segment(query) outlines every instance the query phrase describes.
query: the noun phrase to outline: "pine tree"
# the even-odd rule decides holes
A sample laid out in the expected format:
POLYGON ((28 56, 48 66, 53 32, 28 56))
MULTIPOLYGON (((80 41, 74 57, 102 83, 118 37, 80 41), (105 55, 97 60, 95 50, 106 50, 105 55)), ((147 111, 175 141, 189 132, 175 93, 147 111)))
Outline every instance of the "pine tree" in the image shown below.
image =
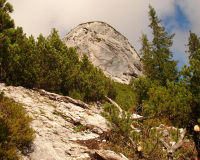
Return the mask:
MULTIPOLYGON (((189 50, 191 54, 190 55, 190 61, 189 59, 190 66, 186 66, 186 65, 182 68, 181 73, 183 75, 183 79, 187 87, 189 93, 191 93, 192 97, 189 104, 192 111, 193 112, 189 115, 193 115, 192 116, 190 120, 190 123, 188 123, 188 131, 193 134, 193 138, 195 143, 196 149, 198 153, 198 159, 200 159, 200 147, 199 138, 200 140, 199 134, 198 132, 194 132, 193 128, 195 124, 200 124, 200 51, 196 45, 197 45, 196 41, 192 41, 195 43, 193 45, 190 40, 191 36, 189 39, 189 45, 190 43, 189 50)), ((194 36, 196 40, 198 39, 197 38, 194 33, 192 36, 194 36)))
MULTIPOLYGON (((196 34, 190 31, 190 36, 188 40, 189 41, 187 45, 189 48, 190 49, 186 52, 190 53, 189 58, 189 60, 190 66, 186 66, 186 65, 182 68, 181 73, 184 79, 184 80, 188 87, 190 91, 193 95, 193 103, 195 103, 195 105, 193 104, 197 110, 199 111, 194 113, 197 114, 200 112, 200 75, 200 38, 198 38, 196 34)), ((196 115, 199 116, 200 119, 200 115, 196 115)))
POLYGON ((63 62, 64 56, 62 57, 65 51, 65 47, 66 48, 63 43, 60 39, 58 33, 58 31, 54 29, 52 29, 52 31, 50 35, 46 38, 41 35, 38 37, 38 41, 36 45, 37 47, 40 64, 39 80, 37 84, 37 87, 40 88, 46 89, 46 90, 59 93, 61 89, 62 78, 61 75, 61 69, 63 65, 63 62))
MULTIPOLYGON (((12 13, 13 11, 13 7, 10 3, 6 3, 7 0, 0 0, 0 18, 1 16, 0 21, 0 33, 2 33, 6 30, 12 28, 14 28, 15 24, 14 25, 14 20, 11 19, 9 13, 12 13)), ((1 39, 2 37, 2 36, 0 37, 1 39)))
POLYGON ((39 77, 38 73, 39 71, 39 63, 40 57, 38 56, 38 52, 36 49, 36 43, 34 38, 32 35, 28 38, 24 35, 23 37, 19 37, 16 41, 17 41, 16 44, 18 45, 15 57, 13 59, 12 64, 13 62, 13 67, 9 70, 7 79, 9 79, 9 84, 14 85, 19 85, 24 86, 29 88, 33 88, 37 82, 39 77))
POLYGON ((8 47, 12 45, 13 43, 12 37, 15 33, 15 31, 14 26, 15 28, 14 20, 12 20, 9 14, 13 12, 13 8, 11 4, 10 3, 6 3, 6 0, 0 0, 0 34, 0 61, 1 65, 6 72, 9 67, 10 67, 8 63, 10 63, 9 60, 8 47))
POLYGON ((178 76, 177 65, 178 61, 171 60, 173 56, 169 48, 171 47, 173 43, 172 38, 173 38, 175 34, 168 36, 168 33, 166 32, 164 27, 159 26, 159 23, 162 21, 158 19, 155 9, 149 5, 149 10, 150 8, 149 15, 149 19, 151 23, 150 23, 149 27, 152 28, 154 37, 152 42, 150 43, 147 38, 147 36, 143 34, 141 39, 140 39, 142 46, 141 51, 140 49, 140 54, 143 58, 141 59, 143 63, 146 76, 152 80, 159 80, 161 85, 166 86, 167 80, 172 81, 176 81, 178 80, 178 76))
POLYGON ((196 56, 197 52, 200 47, 200 38, 198 38, 196 34, 191 32, 190 30, 190 36, 188 40, 189 40, 188 44, 186 46, 190 47, 189 48, 188 52, 187 50, 186 52, 190 53, 189 58, 190 59, 196 59, 197 57, 196 56))

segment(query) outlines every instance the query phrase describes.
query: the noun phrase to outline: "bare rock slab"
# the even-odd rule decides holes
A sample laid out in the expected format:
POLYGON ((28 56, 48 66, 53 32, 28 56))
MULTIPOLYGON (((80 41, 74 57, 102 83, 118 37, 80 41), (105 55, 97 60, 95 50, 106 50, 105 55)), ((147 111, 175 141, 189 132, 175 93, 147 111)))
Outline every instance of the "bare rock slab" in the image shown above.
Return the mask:
POLYGON ((89 23, 80 24, 70 32, 67 34, 63 41, 68 47, 76 47, 80 57, 82 57, 83 53, 87 53, 89 59, 96 67, 100 67, 103 71, 106 76, 110 77, 117 82, 124 83, 128 84, 132 76, 136 78, 140 75, 143 76, 142 69, 142 64, 140 58, 135 50, 124 36, 109 25, 103 22, 87 22, 89 23))
POLYGON ((94 139, 98 137, 102 134, 110 130, 104 117, 95 112, 91 109, 89 109, 88 105, 78 100, 75 100, 69 97, 62 96, 48 92, 44 91, 41 96, 41 92, 20 87, 6 86, 2 83, 0 83, 0 91, 4 91, 5 96, 13 99, 14 101, 23 105, 27 112, 33 119, 30 125, 36 131, 35 135, 36 137, 29 148, 25 149, 24 154, 22 159, 27 160, 31 159, 34 160, 59 160, 82 159, 91 159, 88 153, 90 149, 75 142, 77 140, 83 140, 94 139), (75 132, 74 128, 78 125, 86 126, 86 130, 79 132, 75 132), (72 102, 67 102, 61 101, 67 99, 72 102))

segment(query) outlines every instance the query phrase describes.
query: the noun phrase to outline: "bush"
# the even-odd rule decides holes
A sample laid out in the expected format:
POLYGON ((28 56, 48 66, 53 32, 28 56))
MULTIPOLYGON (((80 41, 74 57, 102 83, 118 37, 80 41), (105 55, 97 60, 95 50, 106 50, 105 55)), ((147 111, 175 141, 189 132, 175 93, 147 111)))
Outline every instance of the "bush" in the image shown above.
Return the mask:
POLYGON ((22 151, 24 147, 29 145, 30 143, 34 138, 34 131, 31 127, 30 129, 29 123, 33 120, 28 116, 27 117, 26 112, 24 108, 20 105, 15 103, 10 99, 4 97, 3 93, 1 93, 0 96, 0 147, 0 155, 1 159, 7 159, 11 160, 20 158, 18 154, 17 155, 17 150, 21 150, 22 151))
POLYGON ((120 83, 115 82, 115 86, 117 93, 117 95, 115 99, 116 102, 122 109, 127 111, 128 110, 135 110, 136 106, 135 108, 136 100, 136 95, 132 90, 132 88, 128 85, 120 83))
POLYGON ((102 113, 105 117, 111 124, 112 125, 111 130, 108 134, 107 140, 109 141, 105 147, 105 149, 113 150, 114 151, 118 153, 123 153, 126 157, 134 159, 139 159, 140 156, 136 150, 136 146, 133 146, 132 142, 131 142, 130 138, 134 141, 137 146, 141 146, 143 152, 146 157, 154 159, 163 159, 166 157, 165 152, 161 151, 163 150, 163 146, 159 139, 162 135, 162 133, 157 132, 156 127, 152 128, 152 126, 158 126, 160 123, 159 119, 153 119, 147 120, 143 122, 135 121, 131 121, 130 118, 130 113, 122 112, 122 116, 120 118, 119 115, 119 110, 111 104, 107 103, 106 103, 104 107, 104 112, 102 113), (139 127, 141 131, 139 132, 131 128, 131 124, 135 127, 139 127))
POLYGON ((28 38, 23 34, 23 30, 19 28, 20 29, 15 30, 19 32, 14 47, 8 48, 9 54, 7 55, 12 55, 9 59, 9 63, 13 62, 12 63, 12 67, 9 67, 6 71, 6 81, 8 85, 18 85, 29 88, 41 88, 46 90, 50 92, 54 92, 60 94, 80 99, 86 101, 99 101, 103 99, 106 95, 113 99, 116 97, 116 92, 113 81, 105 76, 101 69, 94 67, 92 63, 88 60, 87 54, 84 54, 82 60, 80 60, 77 51, 73 47, 68 48, 62 41, 59 37, 57 29, 52 29, 51 34, 46 38, 41 35, 36 39, 38 39, 37 43, 32 36, 28 38))

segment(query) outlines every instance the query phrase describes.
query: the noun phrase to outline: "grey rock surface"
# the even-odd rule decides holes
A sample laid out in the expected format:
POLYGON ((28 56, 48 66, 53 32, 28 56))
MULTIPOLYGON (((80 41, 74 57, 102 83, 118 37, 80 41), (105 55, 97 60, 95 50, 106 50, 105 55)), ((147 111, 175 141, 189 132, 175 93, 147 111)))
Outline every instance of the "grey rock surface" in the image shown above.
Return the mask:
POLYGON ((91 106, 92 109, 85 108, 69 103, 59 101, 61 96, 56 94, 52 94, 43 90, 41 91, 46 94, 41 96, 40 92, 34 90, 28 89, 22 87, 4 86, 6 85, 0 82, 0 91, 4 91, 5 96, 13 99, 14 101, 23 105, 27 112, 33 119, 31 123, 31 127, 36 131, 35 135, 36 137, 30 147, 24 150, 24 154, 22 158, 24 160, 74 160, 78 159, 82 160, 91 159, 90 155, 88 153, 92 151, 85 146, 78 144, 76 140, 93 140, 99 138, 101 134, 106 132, 110 130, 107 124, 106 119, 96 112, 98 112, 97 107, 91 106), (79 132, 74 131, 78 124, 82 124, 81 125, 86 127, 86 130, 79 132), (55 100, 50 99, 48 95, 52 95, 56 96, 55 100))
POLYGON ((100 67, 103 71, 106 76, 110 77, 117 82, 124 83, 128 84, 132 76, 136 78, 140 75, 143 76, 142 69, 142 65, 140 61, 140 58, 133 47, 129 43, 127 38, 126 38, 112 27, 107 24, 103 22, 90 22, 79 25, 66 35, 63 41, 68 47, 76 47, 80 57, 82 57, 83 53, 87 53, 89 59, 96 67, 100 67))

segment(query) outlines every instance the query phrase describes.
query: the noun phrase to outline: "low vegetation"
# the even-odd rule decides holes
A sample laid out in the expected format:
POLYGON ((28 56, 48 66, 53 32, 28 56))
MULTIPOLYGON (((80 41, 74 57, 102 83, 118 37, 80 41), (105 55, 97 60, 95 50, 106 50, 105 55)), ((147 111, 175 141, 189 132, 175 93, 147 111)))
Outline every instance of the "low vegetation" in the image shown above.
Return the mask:
POLYGON ((84 126, 80 124, 80 125, 75 126, 75 127, 74 129, 75 133, 83 131, 87 129, 86 126, 84 126))
POLYGON ((134 93, 131 85, 128 85, 120 83, 115 82, 115 86, 117 93, 117 95, 115 99, 116 103, 119 104, 122 109, 126 111, 128 110, 132 112, 135 112, 136 110, 136 96, 137 96, 135 92, 134 93))
POLYGON ((31 127, 30 129, 29 123, 33 120, 28 116, 27 115, 25 109, 20 105, 15 103, 10 99, 4 97, 3 93, 1 93, 0 96, 0 147, 0 155, 1 159, 6 159, 11 160, 20 158, 20 156, 17 152, 17 150, 23 151, 24 147, 27 147, 34 138, 34 131, 31 127))

